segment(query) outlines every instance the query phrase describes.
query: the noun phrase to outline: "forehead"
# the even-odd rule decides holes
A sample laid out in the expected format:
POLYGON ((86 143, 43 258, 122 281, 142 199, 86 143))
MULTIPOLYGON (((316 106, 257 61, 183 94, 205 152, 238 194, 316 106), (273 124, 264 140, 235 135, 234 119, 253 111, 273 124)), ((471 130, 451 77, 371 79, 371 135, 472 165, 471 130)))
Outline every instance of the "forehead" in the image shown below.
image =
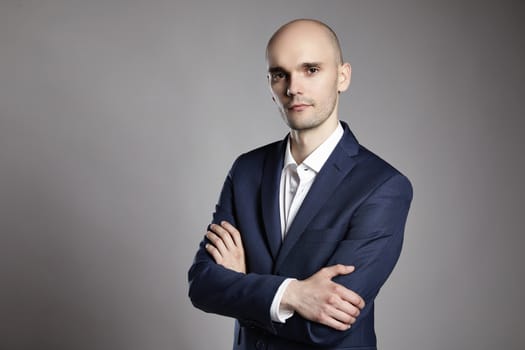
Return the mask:
POLYGON ((306 62, 319 62, 324 63, 336 61, 336 52, 330 36, 325 29, 317 25, 311 24, 296 24, 296 25, 286 28, 275 34, 268 45, 267 52, 267 62, 269 67, 276 66, 282 66, 282 67, 299 65, 306 62))

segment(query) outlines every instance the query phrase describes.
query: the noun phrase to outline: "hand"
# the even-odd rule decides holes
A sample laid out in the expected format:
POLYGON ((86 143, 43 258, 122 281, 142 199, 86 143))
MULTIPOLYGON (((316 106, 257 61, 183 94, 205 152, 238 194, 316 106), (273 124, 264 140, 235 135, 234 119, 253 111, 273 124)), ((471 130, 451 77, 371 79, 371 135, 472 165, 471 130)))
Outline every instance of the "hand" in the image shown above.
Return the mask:
POLYGON ((356 293, 340 284, 331 281, 334 277, 351 273, 356 269, 352 266, 338 265, 334 265, 322 269, 310 277, 304 280, 295 280, 291 282, 286 289, 281 301, 281 305, 298 313, 303 317, 309 320, 323 324, 337 330, 343 331, 349 329, 356 320, 365 305, 364 300, 356 293))
POLYGON ((211 244, 206 244, 205 248, 209 254, 213 257, 216 263, 234 271, 242 273, 246 273, 245 255, 240 233, 234 226, 224 220, 220 225, 212 224, 210 227, 210 231, 207 232, 206 237, 210 240, 211 244))

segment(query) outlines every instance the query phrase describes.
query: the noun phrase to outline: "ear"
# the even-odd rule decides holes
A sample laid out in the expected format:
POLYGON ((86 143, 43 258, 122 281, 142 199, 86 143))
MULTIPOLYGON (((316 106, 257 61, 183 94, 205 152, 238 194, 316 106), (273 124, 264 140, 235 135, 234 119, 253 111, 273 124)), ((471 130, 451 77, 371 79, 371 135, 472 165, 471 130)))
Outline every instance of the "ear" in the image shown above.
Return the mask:
POLYGON ((350 63, 345 62, 339 67, 338 78, 338 92, 342 92, 347 90, 350 84, 351 80, 351 67, 350 63))

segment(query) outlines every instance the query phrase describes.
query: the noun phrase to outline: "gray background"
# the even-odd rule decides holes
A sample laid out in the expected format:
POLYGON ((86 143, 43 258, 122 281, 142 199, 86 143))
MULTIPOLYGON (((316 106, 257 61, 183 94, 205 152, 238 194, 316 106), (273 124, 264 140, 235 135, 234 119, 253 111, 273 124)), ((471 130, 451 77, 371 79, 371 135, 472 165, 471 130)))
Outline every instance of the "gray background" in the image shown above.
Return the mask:
POLYGON ((525 194, 524 89, 525 71, 524 6, 522 1, 268 1, 70 0, 0 0, 0 349, 229 349, 232 337, 232 320, 204 313, 192 307, 187 297, 186 273, 212 212, 225 175, 238 153, 283 137, 287 130, 272 102, 265 80, 264 45, 276 27, 296 17, 314 17, 328 22, 339 34, 346 57, 353 65, 352 87, 343 97, 340 118, 349 122, 359 140, 408 175, 415 187, 415 197, 409 217, 403 254, 397 267, 377 299, 377 330, 381 349, 524 349, 524 325, 523 199, 525 194))

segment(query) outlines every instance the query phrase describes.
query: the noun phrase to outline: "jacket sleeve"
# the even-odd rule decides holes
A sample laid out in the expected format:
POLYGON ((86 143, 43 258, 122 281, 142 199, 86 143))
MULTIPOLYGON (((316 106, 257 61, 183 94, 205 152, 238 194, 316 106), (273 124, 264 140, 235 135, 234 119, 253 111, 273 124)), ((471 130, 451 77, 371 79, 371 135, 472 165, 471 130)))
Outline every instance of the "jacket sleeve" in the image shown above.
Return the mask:
POLYGON ((343 285, 359 294, 365 301, 366 305, 352 327, 346 331, 338 331, 315 322, 308 321, 296 314, 284 324, 274 324, 274 334, 294 341, 323 346, 330 346, 338 343, 344 338, 351 335, 353 330, 357 328, 362 320, 373 308, 373 303, 375 298, 396 264, 401 251, 405 224, 412 196, 412 187, 407 178, 397 173, 378 186, 364 201, 355 212, 352 217, 349 229, 344 239, 338 245, 326 266, 337 264, 354 265, 356 270, 348 275, 335 277, 334 281, 343 285))
MULTIPOLYGON (((214 313, 235 318, 246 324, 267 329, 272 324, 269 309, 274 296, 280 284, 284 281, 286 277, 253 273, 243 274, 227 269, 215 262, 205 249, 205 244, 209 242, 205 237, 201 243, 188 273, 189 287, 189 296, 194 306, 206 312, 214 313)), ((225 220, 236 226, 235 213, 235 204, 233 198, 233 175, 237 162, 236 160, 226 179, 213 217, 213 223, 218 223, 225 220)))

